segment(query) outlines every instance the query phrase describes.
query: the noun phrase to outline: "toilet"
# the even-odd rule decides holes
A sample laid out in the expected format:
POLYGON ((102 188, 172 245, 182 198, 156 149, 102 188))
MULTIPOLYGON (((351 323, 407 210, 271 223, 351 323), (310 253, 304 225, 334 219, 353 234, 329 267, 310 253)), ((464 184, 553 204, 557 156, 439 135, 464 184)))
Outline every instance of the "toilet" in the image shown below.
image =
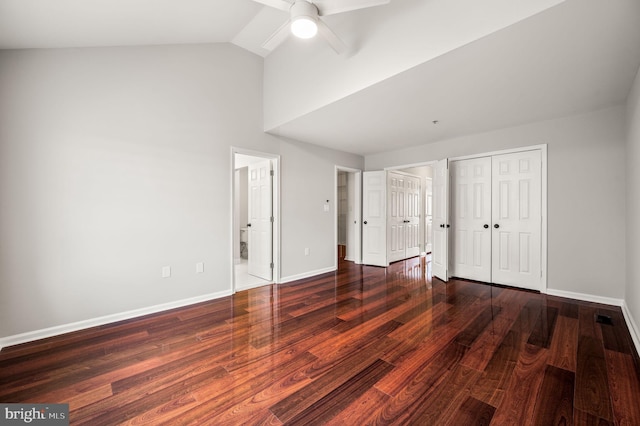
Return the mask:
POLYGON ((244 227, 245 228, 240 228, 240 257, 243 259, 248 259, 248 228, 244 227))

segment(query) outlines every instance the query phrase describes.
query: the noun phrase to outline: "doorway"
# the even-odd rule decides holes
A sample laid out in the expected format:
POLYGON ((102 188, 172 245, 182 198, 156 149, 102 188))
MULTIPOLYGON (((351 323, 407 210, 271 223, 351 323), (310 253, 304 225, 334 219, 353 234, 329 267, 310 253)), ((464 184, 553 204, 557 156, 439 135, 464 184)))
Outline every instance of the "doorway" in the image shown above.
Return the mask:
POLYGON ((279 184, 278 175, 279 157, 245 150, 232 149, 232 195, 233 199, 232 230, 232 292, 258 287, 277 282, 279 266, 278 193, 279 184))
POLYGON ((433 205, 432 200, 433 198, 432 189, 433 167, 429 164, 425 164, 405 168, 393 169, 421 177, 421 191, 420 198, 421 202, 420 221, 420 253, 423 255, 430 254, 432 250, 433 240, 433 205))
POLYGON ((349 261, 357 264, 361 263, 361 172, 360 170, 336 166, 336 192, 335 243, 336 253, 334 257, 336 260, 336 268, 338 261, 349 261))

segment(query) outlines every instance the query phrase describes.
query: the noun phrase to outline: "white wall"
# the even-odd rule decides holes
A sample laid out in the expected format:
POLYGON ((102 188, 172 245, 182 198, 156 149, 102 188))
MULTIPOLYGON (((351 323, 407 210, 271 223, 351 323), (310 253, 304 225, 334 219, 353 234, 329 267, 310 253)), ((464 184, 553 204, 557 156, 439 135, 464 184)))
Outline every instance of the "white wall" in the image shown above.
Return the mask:
POLYGON ((335 165, 357 169, 364 169, 364 162, 362 157, 329 150, 317 146, 300 143, 286 139, 289 143, 281 147, 280 153, 283 157, 282 166, 281 201, 283 206, 288 206, 282 213, 282 280, 288 281, 328 270, 337 262, 334 258, 335 248, 335 227, 337 203, 334 198, 335 190, 335 165), (324 212, 324 205, 328 199, 330 208, 328 212, 324 212), (304 248, 309 248, 310 256, 305 256, 304 248), (287 179, 286 175, 300 177, 300 179, 294 177, 287 179), (325 243, 329 237, 332 243, 325 243))
POLYGON ((617 299, 623 299, 625 294, 625 199, 627 195, 625 187, 625 151, 624 106, 619 106, 583 115, 535 123, 528 125, 452 139, 403 150, 367 156, 365 160, 367 171, 387 167, 525 146, 548 144, 548 288, 563 291, 617 299))
POLYGON ((636 346, 640 351, 640 311, 640 187, 640 69, 633 87, 629 95, 627 105, 627 120, 628 128, 626 158, 626 174, 627 186, 626 199, 627 203, 626 218, 626 244, 627 274, 625 300, 628 310, 631 315, 636 339, 636 346))
POLYGON ((559 4, 565 0, 521 0, 517 2, 509 0, 486 0, 482 2, 471 2, 467 0, 395 0, 386 5, 325 17, 326 21, 351 49, 348 54, 338 55, 319 37, 309 40, 291 38, 268 56, 265 60, 265 110, 264 129, 269 130, 402 72, 559 4))
POLYGON ((0 346, 5 337, 184 300, 225 294, 231 287, 231 146, 282 155, 282 275, 292 275, 333 266, 333 215, 322 213, 322 201, 333 197, 334 163, 362 169, 363 158, 275 138, 262 133, 262 59, 229 44, 149 47, 0 51, 0 264, 0 346), (160 279, 161 266, 172 266, 172 278, 160 279), (195 262, 205 262, 205 274, 195 274, 195 262), (300 256, 303 245, 312 245, 312 256, 300 256))

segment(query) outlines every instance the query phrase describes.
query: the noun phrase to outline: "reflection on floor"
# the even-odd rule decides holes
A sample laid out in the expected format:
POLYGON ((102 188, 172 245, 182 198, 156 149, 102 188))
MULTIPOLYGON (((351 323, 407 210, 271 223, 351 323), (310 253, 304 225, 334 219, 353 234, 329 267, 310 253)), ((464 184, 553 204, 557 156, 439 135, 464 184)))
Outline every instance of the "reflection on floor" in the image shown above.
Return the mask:
POLYGON ((452 425, 640 425, 640 362, 620 308, 451 278, 448 283, 427 278, 429 259, 417 256, 383 268, 339 261, 338 270, 280 285, 266 285, 207 302, 3 349, 0 353, 0 401, 67 403, 72 425, 160 424, 167 425, 452 425))
POLYGON ((271 284, 272 282, 253 276, 248 273, 248 259, 241 259, 241 261, 235 265, 235 278, 236 290, 244 290, 259 287, 264 285, 271 284))

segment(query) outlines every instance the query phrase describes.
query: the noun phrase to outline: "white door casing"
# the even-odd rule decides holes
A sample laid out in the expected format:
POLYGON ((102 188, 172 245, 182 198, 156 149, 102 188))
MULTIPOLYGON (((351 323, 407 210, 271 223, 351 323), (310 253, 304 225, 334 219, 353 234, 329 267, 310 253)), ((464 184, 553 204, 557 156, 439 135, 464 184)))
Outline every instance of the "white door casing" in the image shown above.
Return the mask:
POLYGON ((448 159, 437 161, 433 169, 433 239, 432 262, 432 274, 444 281, 448 281, 448 232, 449 218, 448 214, 449 206, 449 194, 448 192, 449 180, 448 159))
POLYGON ((492 282, 536 290, 540 290, 542 277, 541 262, 541 235, 542 231, 541 194, 541 151, 535 150, 494 156, 492 162, 492 214, 493 218, 492 237, 492 282))
POLYGON ((450 162, 451 176, 451 244, 450 251, 452 256, 450 275, 458 277, 487 282, 491 282, 492 257, 491 252, 491 190, 492 160, 490 156, 472 159, 454 161, 450 162))
POLYGON ((273 280, 273 255, 272 251, 273 243, 273 213, 272 196, 273 190, 271 160, 265 159, 250 165, 248 174, 249 196, 248 204, 249 216, 249 241, 248 270, 249 274, 269 281, 273 280))
POLYGON ((386 192, 387 184, 385 171, 372 171, 363 173, 363 200, 362 253, 362 262, 367 265, 384 266, 388 266, 387 255, 387 242, 386 233, 387 229, 386 208, 386 192))

